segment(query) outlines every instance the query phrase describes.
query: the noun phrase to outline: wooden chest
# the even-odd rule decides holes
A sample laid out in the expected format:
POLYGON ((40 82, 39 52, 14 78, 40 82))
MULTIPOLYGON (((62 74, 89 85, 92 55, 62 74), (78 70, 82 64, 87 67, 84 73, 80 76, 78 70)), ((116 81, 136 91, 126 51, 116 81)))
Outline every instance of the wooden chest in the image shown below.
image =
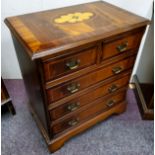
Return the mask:
POLYGON ((1 110, 4 105, 6 105, 11 114, 12 113, 14 116, 16 113, 16 112, 13 104, 8 92, 6 87, 2 78, 1 79, 1 110))
POLYGON ((113 114, 118 114, 124 112, 126 108, 126 100, 125 102, 126 91, 139 46, 146 26, 149 22, 148 20, 133 14, 114 6, 104 2, 94 2, 85 4, 58 9, 28 14, 14 17, 6 18, 5 21, 11 32, 16 50, 22 73, 29 98, 32 112, 51 152, 58 150, 68 139, 92 126, 113 114))

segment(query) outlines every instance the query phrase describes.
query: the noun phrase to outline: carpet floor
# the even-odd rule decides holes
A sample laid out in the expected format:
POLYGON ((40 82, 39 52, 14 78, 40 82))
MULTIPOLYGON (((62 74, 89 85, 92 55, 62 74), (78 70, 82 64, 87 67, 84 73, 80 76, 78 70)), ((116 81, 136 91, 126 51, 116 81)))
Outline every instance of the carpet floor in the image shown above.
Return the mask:
MULTIPOLYGON (((137 105, 133 92, 130 89, 127 94, 128 106, 126 112, 120 115, 113 116, 89 129, 81 134, 78 135, 66 142, 64 146, 59 150, 52 155, 153 155, 154 131, 154 125, 153 121, 147 121, 141 120, 140 114, 137 105)), ((24 87, 23 80, 5 80, 6 86, 13 101, 17 113, 14 117, 8 112, 2 113, 1 126, 1 149, 2 155, 49 155, 46 144, 35 123, 29 111, 27 103, 28 103, 28 99, 24 87)))

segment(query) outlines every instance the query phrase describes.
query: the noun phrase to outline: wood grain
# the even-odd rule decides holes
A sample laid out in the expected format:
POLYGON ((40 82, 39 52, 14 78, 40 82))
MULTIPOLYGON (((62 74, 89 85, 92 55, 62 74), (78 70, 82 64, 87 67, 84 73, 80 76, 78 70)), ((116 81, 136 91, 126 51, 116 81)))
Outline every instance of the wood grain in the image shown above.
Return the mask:
POLYGON ((57 107, 50 111, 52 121, 53 120, 54 120, 64 116, 65 115, 73 112, 79 109, 83 106, 92 102, 98 98, 104 96, 108 94, 111 94, 117 91, 121 88, 127 85, 129 80, 129 76, 126 76, 122 78, 114 81, 108 84, 104 85, 104 84, 98 88, 94 89, 94 90, 87 93, 83 95, 78 97, 79 98, 75 98, 70 101, 69 101, 58 107, 57 107), (68 109, 68 107, 72 105, 74 104, 76 106, 77 103, 77 108, 74 109, 76 110, 68 109))
POLYGON ((149 24, 149 20, 131 13, 105 2, 97 1, 98 2, 89 3, 63 8, 38 12, 6 18, 5 22, 10 30, 12 35, 16 51, 24 81, 29 98, 32 112, 47 143, 50 152, 56 151, 70 138, 112 115, 124 112, 126 108, 125 96, 127 87, 138 49, 147 24, 149 24), (92 16, 88 18, 85 14, 92 16))
POLYGON ((106 119, 110 116, 115 114, 119 114, 125 111, 126 109, 126 105, 125 101, 123 102, 122 102, 110 109, 100 114, 93 118, 88 120, 89 121, 84 122, 71 130, 70 130, 67 132, 56 135, 54 139, 52 139, 54 140, 49 142, 47 141, 49 147, 48 148, 50 152, 54 152, 61 148, 67 140, 68 140, 72 137, 84 131, 94 125, 106 119))
POLYGON ((133 14, 105 2, 98 1, 98 2, 89 3, 80 5, 74 6, 58 9, 45 11, 17 16, 4 19, 6 24, 7 24, 9 28, 20 40, 27 50, 28 54, 30 55, 31 59, 34 59, 51 54, 57 53, 57 52, 61 53, 62 49, 64 50, 73 48, 88 43, 93 42, 97 40, 104 39, 110 36, 131 30, 140 27, 144 26, 150 22, 146 19, 133 14), (95 15, 88 20, 83 21, 78 23, 70 23, 58 24, 54 23, 55 18, 66 14, 78 12, 83 12, 91 12, 95 15))
POLYGON ((76 89, 78 89, 75 93, 80 91, 85 88, 103 80, 105 80, 105 79, 115 75, 112 70, 117 67, 120 67, 121 69, 120 73, 129 69, 133 67, 134 60, 135 62, 135 57, 130 57, 132 58, 129 58, 111 65, 105 68, 101 68, 101 69, 96 71, 89 74, 73 80, 63 84, 63 83, 59 86, 57 86, 51 89, 47 90, 47 94, 49 103, 53 102, 68 96, 73 94, 72 92, 68 91, 68 87, 71 87, 73 85, 81 85, 76 89))
POLYGON ((97 51, 98 53, 97 47, 92 47, 88 49, 83 50, 85 51, 81 51, 78 53, 73 55, 67 56, 57 59, 54 61, 46 60, 46 62, 44 62, 44 66, 45 78, 46 81, 52 80, 52 79, 60 77, 65 75, 68 74, 72 73, 80 69, 82 69, 88 67, 92 65, 95 65, 97 61, 97 51), (71 62, 75 63, 71 66, 75 65, 74 66, 78 65, 74 68, 73 69, 66 65, 70 63, 72 63, 71 62))
POLYGON ((11 99, 7 89, 2 78, 1 79, 1 107, 2 109, 4 105, 7 106, 7 107, 10 112, 11 113, 13 114, 11 115, 15 115, 16 113, 16 111, 12 102, 12 99, 11 99))
POLYGON ((103 44, 102 60, 103 61, 108 58, 112 57, 119 54, 127 52, 129 50, 131 50, 131 52, 135 51, 130 49, 134 49, 138 48, 143 34, 143 31, 141 31, 134 34, 130 34, 129 36, 127 36, 117 39, 116 40, 104 43, 103 44), (119 51, 118 47, 119 47, 123 46, 121 47, 125 46, 123 51, 119 51))
POLYGON ((60 132, 65 132, 65 130, 69 128, 73 128, 80 123, 88 119, 92 118, 96 115, 103 112, 103 111, 107 110, 111 108, 117 104, 125 99, 126 92, 124 90, 123 92, 116 95, 114 95, 110 97, 108 95, 108 99, 106 96, 102 99, 99 98, 99 102, 98 100, 91 104, 89 104, 86 106, 82 108, 80 112, 77 112, 66 118, 62 120, 58 121, 52 122, 52 132, 54 135, 59 133, 60 132), (76 124, 70 124, 71 121, 77 121, 76 124), (111 102, 114 102, 109 106, 108 104, 111 102))

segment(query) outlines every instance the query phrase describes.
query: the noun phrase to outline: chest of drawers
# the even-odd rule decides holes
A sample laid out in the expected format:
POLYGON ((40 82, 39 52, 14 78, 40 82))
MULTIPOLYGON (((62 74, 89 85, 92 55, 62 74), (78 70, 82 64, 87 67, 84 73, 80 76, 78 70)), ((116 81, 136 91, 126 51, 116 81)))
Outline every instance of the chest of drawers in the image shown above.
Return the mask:
POLYGON ((30 102, 30 108, 40 130, 46 141, 51 152, 58 150, 68 139, 92 126, 113 114, 119 114, 125 111, 126 107, 125 97, 130 77, 142 36, 149 21, 126 11, 104 2, 93 2, 64 8, 6 18, 5 21, 11 32, 15 47, 20 66, 30 102))

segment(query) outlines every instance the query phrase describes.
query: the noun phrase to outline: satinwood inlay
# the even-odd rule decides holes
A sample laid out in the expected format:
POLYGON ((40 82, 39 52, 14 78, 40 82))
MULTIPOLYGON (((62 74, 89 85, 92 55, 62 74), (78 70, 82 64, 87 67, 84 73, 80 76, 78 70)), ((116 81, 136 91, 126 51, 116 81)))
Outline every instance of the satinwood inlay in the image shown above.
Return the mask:
POLYGON ((72 13, 65 15, 63 15, 55 19, 54 22, 59 24, 68 23, 73 23, 82 22, 82 21, 90 19, 93 15, 93 13, 89 12, 74 12, 76 13, 72 13))
POLYGON ((135 15, 103 1, 96 1, 98 2, 89 3, 57 9, 28 14, 6 18, 5 22, 11 31, 17 55, 21 69, 24 81, 30 100, 31 110, 44 137, 48 145, 49 151, 54 152, 60 148, 67 140, 112 115, 124 112, 126 108, 126 103, 125 98, 129 80, 139 46, 144 32, 149 21, 142 17, 135 15))

